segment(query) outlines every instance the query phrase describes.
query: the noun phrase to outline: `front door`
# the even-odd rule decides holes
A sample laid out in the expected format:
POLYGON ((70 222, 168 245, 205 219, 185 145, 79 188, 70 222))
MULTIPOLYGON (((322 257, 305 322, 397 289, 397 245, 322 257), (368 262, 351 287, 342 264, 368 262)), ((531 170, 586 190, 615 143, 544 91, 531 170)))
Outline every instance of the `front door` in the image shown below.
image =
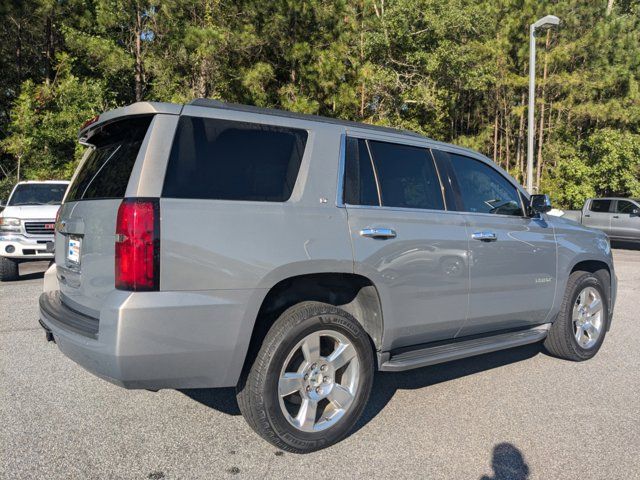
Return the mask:
POLYGON ((468 319, 459 333, 459 337, 500 330, 524 327, 545 323, 554 300, 556 281, 556 245, 553 227, 543 219, 529 218, 524 210, 521 196, 514 184, 492 165, 483 161, 455 154, 449 155, 461 201, 461 208, 465 213, 470 242, 469 249, 470 262, 469 309, 468 319))
POLYGON ((383 349, 388 350, 409 345, 453 338, 465 321, 467 310, 469 266, 468 253, 468 237, 463 214, 447 212, 440 181, 431 153, 426 148, 369 140, 348 138, 346 152, 345 200, 354 254, 354 271, 371 279, 376 285, 382 301, 384 329, 383 349))
POLYGON ((610 235, 611 237, 631 240, 640 241, 640 206, 633 202, 628 200, 617 200, 611 220, 610 235))

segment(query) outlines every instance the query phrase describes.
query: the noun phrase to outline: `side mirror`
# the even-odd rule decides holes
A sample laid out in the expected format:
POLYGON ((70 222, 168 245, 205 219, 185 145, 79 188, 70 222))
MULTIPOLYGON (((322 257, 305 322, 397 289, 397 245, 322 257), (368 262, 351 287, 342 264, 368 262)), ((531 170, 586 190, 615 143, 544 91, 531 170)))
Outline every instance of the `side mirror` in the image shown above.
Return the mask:
POLYGON ((530 196, 530 204, 529 209, 532 216, 540 215, 541 214, 546 213, 552 209, 551 201, 548 195, 544 194, 535 194, 530 196))
MULTIPOLYGON (((631 211, 631 215, 634 216, 640 216, 640 210, 639 208, 635 208, 631 211)), ((1 207, 1 203, 0 205, 1 207)))

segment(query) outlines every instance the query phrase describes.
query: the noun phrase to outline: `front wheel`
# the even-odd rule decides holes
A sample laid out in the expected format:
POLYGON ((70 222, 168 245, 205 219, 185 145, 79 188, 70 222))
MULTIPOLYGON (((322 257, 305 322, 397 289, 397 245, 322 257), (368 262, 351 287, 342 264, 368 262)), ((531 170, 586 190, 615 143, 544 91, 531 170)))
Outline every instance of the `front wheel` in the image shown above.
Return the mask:
POLYGON ((303 302, 286 310, 270 329, 253 363, 238 385, 238 402, 245 419, 254 430, 269 442, 284 450, 300 453, 311 452, 336 443, 347 435, 361 415, 370 394, 374 367, 373 353, 367 334, 356 320, 346 312, 331 305, 315 302, 303 302))
POLYGON ((574 361, 582 361, 592 358, 599 350, 604 340, 608 324, 608 315, 609 307, 604 286, 600 278, 592 273, 580 271, 576 271, 570 275, 562 305, 557 319, 552 326, 544 343, 545 348, 552 354, 558 357, 574 361))
POLYGON ((19 277, 18 262, 9 258, 4 257, 0 257, 0 281, 10 281, 17 280, 19 277))

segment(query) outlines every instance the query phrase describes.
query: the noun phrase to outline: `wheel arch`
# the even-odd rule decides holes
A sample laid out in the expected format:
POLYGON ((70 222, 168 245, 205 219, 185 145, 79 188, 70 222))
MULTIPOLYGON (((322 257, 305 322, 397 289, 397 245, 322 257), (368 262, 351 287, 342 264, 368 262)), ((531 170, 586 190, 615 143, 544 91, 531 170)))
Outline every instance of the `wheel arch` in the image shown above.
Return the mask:
POLYGON ((594 274, 603 284, 605 288, 605 293, 607 300, 609 321, 607 323, 607 329, 609 329, 611 316, 613 308, 612 289, 612 281, 613 281, 611 268, 609 264, 602 260, 589 259, 585 260, 577 261, 572 267, 569 273, 569 275, 577 271, 582 271, 594 274))
POLYGON ((318 273, 308 273, 284 278, 268 289, 259 307, 252 330, 249 346, 245 360, 245 367, 250 366, 251 359, 255 357, 264 337, 269 329, 281 314, 288 308, 303 301, 317 301, 330 304, 343 309, 354 317, 362 326, 370 338, 374 353, 381 348, 384 324, 381 299, 377 288, 371 280, 364 276, 352 273, 338 272, 322 272, 318 273))

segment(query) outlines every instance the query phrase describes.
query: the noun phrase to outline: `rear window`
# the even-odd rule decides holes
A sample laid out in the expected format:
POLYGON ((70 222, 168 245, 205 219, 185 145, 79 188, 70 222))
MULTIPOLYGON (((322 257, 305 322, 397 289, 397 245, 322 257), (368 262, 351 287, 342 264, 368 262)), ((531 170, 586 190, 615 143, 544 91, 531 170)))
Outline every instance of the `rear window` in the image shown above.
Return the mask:
POLYGON ((8 203, 8 206, 34 205, 55 204, 60 204, 67 188, 67 184, 18 184, 14 190, 8 203))
POLYGON ((173 198, 238 200, 283 202, 289 199, 294 187, 307 139, 307 131, 270 125, 183 116, 180 120, 170 157, 163 189, 163 196, 173 198))
POLYGON ((90 153, 69 189, 66 201, 73 201, 93 199, 111 199, 124 197, 131 173, 141 145, 150 124, 152 116, 144 116, 125 119, 106 125, 91 137, 90 141, 93 146, 90 153))

